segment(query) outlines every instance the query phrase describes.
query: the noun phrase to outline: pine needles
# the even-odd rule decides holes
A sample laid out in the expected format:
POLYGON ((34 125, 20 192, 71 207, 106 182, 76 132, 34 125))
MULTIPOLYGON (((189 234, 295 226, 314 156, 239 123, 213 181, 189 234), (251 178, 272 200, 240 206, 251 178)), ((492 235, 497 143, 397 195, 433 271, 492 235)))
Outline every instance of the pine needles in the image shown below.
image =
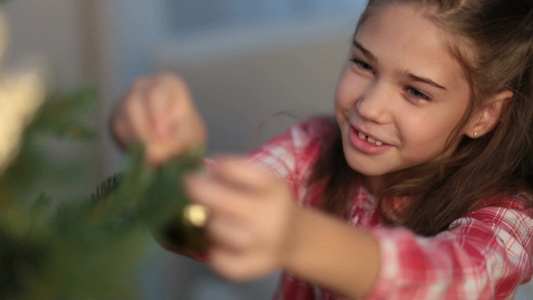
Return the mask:
POLYGON ((93 89, 83 89, 78 92, 47 101, 39 116, 27 130, 18 156, 0 177, 0 299, 27 300, 100 299, 139 299, 137 269, 143 260, 150 231, 163 238, 171 237, 173 243, 184 248, 202 251, 208 244, 201 229, 189 227, 182 221, 182 211, 188 202, 179 185, 185 173, 201 168, 202 160, 200 154, 192 154, 177 158, 155 169, 145 166, 142 146, 134 147, 129 154, 130 162, 127 169, 106 179, 96 188, 95 192, 83 201, 63 201, 58 204, 52 197, 34 190, 33 182, 40 180, 51 171, 36 140, 44 136, 66 139, 86 139, 92 136, 90 128, 82 123, 76 115, 84 112, 88 106, 97 96, 93 89))

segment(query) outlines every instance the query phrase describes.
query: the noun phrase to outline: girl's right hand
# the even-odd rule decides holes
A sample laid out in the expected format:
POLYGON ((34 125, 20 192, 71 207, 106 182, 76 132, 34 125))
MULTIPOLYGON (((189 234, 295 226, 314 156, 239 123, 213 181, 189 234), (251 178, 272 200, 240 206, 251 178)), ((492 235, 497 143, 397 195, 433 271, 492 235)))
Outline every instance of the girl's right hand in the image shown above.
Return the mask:
POLYGON ((195 107, 186 84, 179 76, 167 72, 137 79, 122 98, 115 109, 110 121, 113 138, 121 147, 126 148, 134 142, 142 142, 146 148, 146 159, 152 165, 162 163, 170 158, 191 150, 203 148, 206 142, 206 130, 204 122, 195 107))

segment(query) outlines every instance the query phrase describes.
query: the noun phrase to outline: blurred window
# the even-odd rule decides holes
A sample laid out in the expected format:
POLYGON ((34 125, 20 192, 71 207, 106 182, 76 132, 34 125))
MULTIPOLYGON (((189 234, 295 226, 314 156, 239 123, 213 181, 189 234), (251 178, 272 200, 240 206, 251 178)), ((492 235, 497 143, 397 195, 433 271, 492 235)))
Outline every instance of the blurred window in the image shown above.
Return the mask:
POLYGON ((166 0, 165 8, 169 27, 173 33, 187 33, 204 30, 215 27, 229 27, 244 26, 286 20, 292 18, 318 16, 326 16, 337 13, 360 9, 361 5, 364 0, 166 0))

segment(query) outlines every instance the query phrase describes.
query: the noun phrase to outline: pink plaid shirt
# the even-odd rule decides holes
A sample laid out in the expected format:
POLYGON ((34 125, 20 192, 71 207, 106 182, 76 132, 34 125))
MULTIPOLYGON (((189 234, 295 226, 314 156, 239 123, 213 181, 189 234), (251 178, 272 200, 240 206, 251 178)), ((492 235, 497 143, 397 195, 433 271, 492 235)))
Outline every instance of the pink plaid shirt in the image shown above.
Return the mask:
MULTIPOLYGON (((353 200, 349 220, 350 224, 369 228, 380 244, 381 268, 378 278, 367 299, 512 299, 518 286, 529 281, 533 272, 533 211, 521 206, 519 201, 511 199, 498 199, 502 205, 488 206, 468 214, 452 223, 448 230, 433 237, 421 237, 404 228, 398 227, 386 227, 376 212, 375 199, 359 184, 355 184, 353 200)), ((308 188, 306 184, 313 165, 319 154, 321 144, 329 141, 334 129, 331 119, 316 119, 293 127, 284 134, 272 140, 250 154, 250 159, 266 166, 279 176, 285 179, 295 194, 298 202, 305 206, 316 206, 319 194, 318 188, 308 188)), ((288 273, 284 273, 274 299, 298 300, 303 299, 343 299, 329 291, 300 280, 288 273)))

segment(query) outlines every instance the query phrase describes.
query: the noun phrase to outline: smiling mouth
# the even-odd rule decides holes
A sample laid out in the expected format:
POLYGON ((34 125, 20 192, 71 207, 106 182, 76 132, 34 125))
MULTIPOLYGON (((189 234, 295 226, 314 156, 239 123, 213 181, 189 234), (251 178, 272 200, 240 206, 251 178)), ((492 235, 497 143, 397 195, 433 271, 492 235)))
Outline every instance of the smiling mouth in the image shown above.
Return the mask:
POLYGON ((358 137, 363 140, 367 141, 367 142, 377 146, 382 146, 384 143, 382 141, 376 140, 375 139, 364 134, 360 132, 358 132, 358 137))

